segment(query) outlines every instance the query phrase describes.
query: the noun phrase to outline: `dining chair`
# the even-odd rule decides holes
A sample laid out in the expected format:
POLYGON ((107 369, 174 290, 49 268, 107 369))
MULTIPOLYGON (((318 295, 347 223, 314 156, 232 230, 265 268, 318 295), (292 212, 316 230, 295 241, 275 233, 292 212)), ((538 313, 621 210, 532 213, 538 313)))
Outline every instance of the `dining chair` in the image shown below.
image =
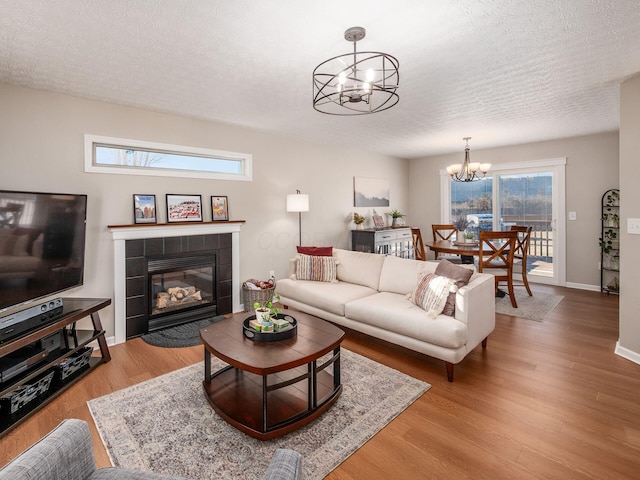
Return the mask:
POLYGON ((517 303, 515 297, 513 286, 513 265, 515 249, 518 232, 514 231, 481 231, 479 234, 479 244, 478 271, 482 273, 489 273, 494 275, 496 292, 498 292, 500 283, 506 282, 509 296, 513 307, 517 309, 517 303))
POLYGON ((520 277, 518 280, 522 281, 522 285, 518 284, 514 284, 514 286, 525 286, 529 296, 532 296, 532 292, 529 286, 527 275, 527 259, 529 250, 532 227, 530 226, 511 226, 509 231, 514 231, 518 233, 517 242, 516 240, 514 255, 513 274, 520 277))
MULTIPOLYGON (((453 242, 453 237, 457 230, 453 224, 432 224, 433 241, 449 241, 453 242)), ((434 252, 435 260, 438 260, 439 255, 438 252, 434 252)))
POLYGON ((426 261, 427 259, 424 242, 422 238, 421 232, 419 228, 413 228, 412 226, 411 230, 412 234, 412 238, 414 249, 414 256, 416 260, 426 261))

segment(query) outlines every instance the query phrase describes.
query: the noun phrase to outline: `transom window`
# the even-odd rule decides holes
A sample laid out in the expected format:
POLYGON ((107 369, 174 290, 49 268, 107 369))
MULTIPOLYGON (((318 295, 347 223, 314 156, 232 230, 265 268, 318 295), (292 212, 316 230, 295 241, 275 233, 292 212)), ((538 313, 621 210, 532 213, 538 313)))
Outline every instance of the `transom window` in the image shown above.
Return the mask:
POLYGON ((85 139, 85 172, 101 173, 182 177, 248 181, 252 180, 252 156, 248 154, 191 147, 92 135, 86 134, 85 139))

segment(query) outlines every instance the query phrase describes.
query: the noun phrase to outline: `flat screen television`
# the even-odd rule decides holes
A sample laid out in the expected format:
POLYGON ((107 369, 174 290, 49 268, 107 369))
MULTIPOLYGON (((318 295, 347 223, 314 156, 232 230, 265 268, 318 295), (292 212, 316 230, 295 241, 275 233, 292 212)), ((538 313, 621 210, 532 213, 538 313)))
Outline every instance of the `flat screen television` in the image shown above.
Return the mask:
POLYGON ((83 285, 85 245, 87 195, 72 194, 8 191, 0 189, 0 316, 18 310, 27 303, 83 285))

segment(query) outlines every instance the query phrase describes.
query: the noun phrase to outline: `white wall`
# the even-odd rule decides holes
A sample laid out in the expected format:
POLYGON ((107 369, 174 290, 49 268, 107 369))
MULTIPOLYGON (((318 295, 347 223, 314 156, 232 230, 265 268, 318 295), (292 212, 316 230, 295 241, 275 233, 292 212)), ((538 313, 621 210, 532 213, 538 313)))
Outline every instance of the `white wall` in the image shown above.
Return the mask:
MULTIPOLYGON (((12 190, 88 193, 87 249, 84 286, 71 292, 72 296, 113 298, 113 257, 111 237, 106 225, 132 224, 132 197, 134 193, 156 194, 160 220, 165 218, 165 193, 202 194, 205 220, 211 220, 210 195, 228 195, 231 220, 246 220, 241 233, 241 281, 253 277, 267 279, 269 270, 275 270, 277 279, 284 277, 298 241, 298 215, 286 212, 286 195, 298 189, 310 195, 310 212, 302 214, 303 245, 331 245, 342 248, 350 248, 351 215, 353 211, 353 176, 390 179, 391 207, 408 213, 408 161, 357 150, 308 143, 245 128, 82 99, 0 83, 0 188, 12 190), (254 181, 244 182, 84 173, 83 163, 83 137, 84 133, 248 153, 253 155, 254 181)), ((101 314, 108 337, 114 334, 113 307, 101 314)), ((370 216, 370 209, 358 209, 359 213, 370 216)))
MULTIPOLYGON (((566 157, 566 210, 577 212, 577 220, 566 222, 567 253, 566 284, 599 289, 600 273, 597 267, 600 256, 598 241, 600 234, 600 203, 602 194, 609 189, 618 187, 619 172, 618 132, 607 133, 483 150, 471 148, 471 158, 473 162, 499 164, 566 157)), ((424 240, 431 239, 431 223, 440 223, 440 196, 439 192, 440 170, 453 163, 461 163, 464 158, 464 145, 462 141, 460 153, 415 159, 409 162, 409 185, 410 199, 409 206, 414 224, 420 227, 424 240)))
POLYGON ((640 176, 640 163, 638 159, 638 133, 640 129, 640 75, 628 80, 621 85, 620 148, 620 224, 621 228, 620 249, 621 257, 620 280, 620 335, 616 352, 640 364, 640 318, 638 314, 640 307, 640 296, 638 292, 640 281, 640 235, 627 233, 627 218, 640 218, 640 190, 635 182, 640 176))

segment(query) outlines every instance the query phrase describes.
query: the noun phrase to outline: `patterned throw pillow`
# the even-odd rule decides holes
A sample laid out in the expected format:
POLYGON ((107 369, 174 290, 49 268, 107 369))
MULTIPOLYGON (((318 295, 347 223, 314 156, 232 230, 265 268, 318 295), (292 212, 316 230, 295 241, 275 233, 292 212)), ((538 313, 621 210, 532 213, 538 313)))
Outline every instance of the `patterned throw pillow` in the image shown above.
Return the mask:
POLYGON ((446 277, 437 275, 433 273, 422 272, 419 276, 418 283, 411 297, 413 303, 425 310, 433 320, 444 310, 450 292, 456 292, 458 288, 455 281, 446 277))
POLYGON ((324 282, 337 282, 336 276, 337 272, 337 261, 336 257, 330 256, 316 256, 301 254, 296 254, 296 272, 293 279, 302 280, 308 280, 324 282))
MULTIPOLYGON (((475 267, 472 265, 468 265, 467 267, 454 264, 445 259, 442 259, 435 270, 435 274, 447 277, 455 281, 459 289, 467 284, 475 271, 475 267)), ((450 293, 444 309, 442 313, 449 316, 454 316, 455 312, 455 307, 456 293, 450 293)))

